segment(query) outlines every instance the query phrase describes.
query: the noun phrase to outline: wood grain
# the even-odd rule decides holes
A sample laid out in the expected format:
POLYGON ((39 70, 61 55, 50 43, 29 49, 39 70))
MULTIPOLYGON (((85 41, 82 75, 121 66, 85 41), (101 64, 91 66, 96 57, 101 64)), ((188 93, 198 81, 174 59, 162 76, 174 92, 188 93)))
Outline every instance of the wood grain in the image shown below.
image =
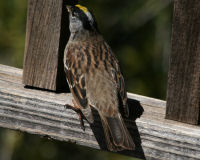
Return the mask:
POLYGON ((45 89, 54 90, 54 91, 63 89, 67 90, 67 84, 65 78, 63 66, 63 52, 69 36, 68 25, 68 15, 65 7, 66 1, 62 0, 56 1, 58 0, 29 0, 28 7, 27 23, 26 32, 26 38, 25 53, 24 62, 23 83, 28 86, 31 86, 45 89))
POLYGON ((200 0, 174 0, 174 12, 173 23, 172 46, 168 83, 167 101, 167 105, 166 118, 192 124, 198 124, 200 119, 199 120, 200 108, 200 0))
MULTIPOLYGON (((39 135, 46 136, 50 138, 73 143, 98 149, 106 149, 105 146, 103 130, 100 122, 95 112, 95 124, 91 125, 84 121, 86 129, 85 131, 82 130, 80 124, 77 114, 73 111, 64 107, 64 104, 71 104, 72 96, 68 93, 57 93, 33 89, 29 89, 25 88, 21 81, 22 81, 22 70, 16 68, 0 65, 0 127, 8 128, 39 135)), ((176 159, 186 160, 190 159, 195 160, 200 159, 200 127, 170 120, 166 120, 165 117, 166 102, 164 101, 129 93, 128 95, 129 99, 129 106, 131 110, 131 119, 125 119, 125 122, 136 144, 136 151, 127 151, 119 152, 119 154, 123 154, 144 159, 169 160, 176 159), (134 120, 135 118, 140 116, 143 110, 144 108, 144 112, 141 117, 134 120)))

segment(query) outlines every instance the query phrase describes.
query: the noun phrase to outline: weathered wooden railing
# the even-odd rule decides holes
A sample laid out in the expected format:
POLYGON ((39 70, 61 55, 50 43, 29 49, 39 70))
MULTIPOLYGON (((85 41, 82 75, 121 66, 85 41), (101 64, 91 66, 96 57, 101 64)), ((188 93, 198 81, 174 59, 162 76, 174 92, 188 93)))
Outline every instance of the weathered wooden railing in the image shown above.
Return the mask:
MULTIPOLYGON (((100 122, 97 117, 94 125, 90 126, 85 120, 86 131, 82 131, 77 114, 73 111, 64 107, 64 104, 71 104, 72 96, 68 93, 57 93, 33 89, 24 88, 22 81, 22 70, 16 68, 0 65, 0 126, 3 127, 27 132, 32 134, 36 134, 50 137, 57 140, 73 142, 82 145, 100 149, 104 149, 105 145, 103 133, 100 122)), ((187 158, 198 159, 200 156, 200 127, 165 119, 166 102, 159 100, 128 93, 129 101, 129 105, 135 114, 131 119, 125 120, 128 128, 136 144, 136 151, 132 151, 120 152, 124 154, 145 159, 170 159, 168 160, 177 159, 189 159, 187 158), (135 120, 142 112, 144 108, 144 112, 141 117, 135 120)))
MULTIPOLYGON (((67 42, 66 37, 63 36, 67 34, 66 29, 68 25, 65 5, 71 2, 68 0, 51 0, 43 2, 43 0, 29 0, 26 43, 23 76, 21 69, 0 65, 0 126, 6 128, 14 129, 34 134, 48 136, 54 139, 73 142, 82 145, 100 149, 105 149, 105 143, 101 124, 97 115, 93 125, 89 125, 85 120, 86 131, 81 129, 77 115, 74 111, 65 108, 64 104, 71 104, 72 96, 68 93, 55 92, 67 85, 64 79, 63 65, 62 62, 64 48, 67 42), (25 88, 24 86, 31 86, 41 88, 37 89, 25 88)), ((131 115, 130 119, 125 119, 126 124, 134 140, 136 147, 136 151, 124 151, 119 153, 145 159, 166 159, 170 160, 175 159, 200 159, 200 126, 191 124, 199 124, 200 118, 200 37, 200 0, 174 0, 174 13, 172 43, 172 51, 170 60, 170 64, 167 97, 167 108, 165 101, 154 99, 129 93, 129 106, 131 110, 131 115)))

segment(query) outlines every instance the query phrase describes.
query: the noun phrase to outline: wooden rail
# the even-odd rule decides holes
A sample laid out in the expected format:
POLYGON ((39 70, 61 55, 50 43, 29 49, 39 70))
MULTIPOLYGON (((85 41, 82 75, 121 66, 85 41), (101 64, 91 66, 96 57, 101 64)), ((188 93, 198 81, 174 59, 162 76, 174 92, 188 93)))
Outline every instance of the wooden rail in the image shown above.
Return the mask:
MULTIPOLYGON (((98 149, 105 149, 105 145, 103 132, 101 124, 97 116, 94 124, 90 125, 84 120, 86 129, 85 132, 81 129, 77 114, 73 111, 64 107, 66 103, 71 104, 72 96, 68 93, 57 93, 33 89, 24 88, 22 81, 22 70, 8 66, 0 65, 0 127, 7 128, 44 136, 47 136, 53 139, 80 144, 80 145, 87 146, 98 149)), ((164 159, 168 160, 177 159, 200 159, 200 127, 198 126, 191 125, 165 119, 166 102, 161 100, 154 99, 134 94, 128 93, 129 101, 129 105, 131 109, 131 118, 125 120, 127 126, 136 144, 136 151, 124 151, 119 153, 144 159, 164 159), (141 115, 142 114, 140 118, 135 119, 141 115)))

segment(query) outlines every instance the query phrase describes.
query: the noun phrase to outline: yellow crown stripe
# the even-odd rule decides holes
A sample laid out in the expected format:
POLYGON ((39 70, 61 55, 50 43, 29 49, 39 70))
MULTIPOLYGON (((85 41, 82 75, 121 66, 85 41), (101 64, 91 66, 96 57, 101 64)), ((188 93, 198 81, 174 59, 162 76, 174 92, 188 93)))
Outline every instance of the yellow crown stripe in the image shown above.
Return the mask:
POLYGON ((76 7, 77 7, 83 11, 85 13, 89 12, 88 11, 88 9, 86 7, 82 6, 79 4, 77 4, 76 7))

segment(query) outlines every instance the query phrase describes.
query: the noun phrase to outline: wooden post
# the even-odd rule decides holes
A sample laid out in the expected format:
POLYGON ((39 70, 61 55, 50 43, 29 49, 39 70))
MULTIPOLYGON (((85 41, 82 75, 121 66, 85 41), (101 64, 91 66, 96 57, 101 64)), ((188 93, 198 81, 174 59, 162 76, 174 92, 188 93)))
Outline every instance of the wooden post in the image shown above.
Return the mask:
POLYGON ((67 90, 67 84, 65 79, 63 63, 63 55, 64 49, 68 40, 69 35, 68 26, 68 14, 66 8, 66 4, 70 4, 76 1, 71 2, 70 0, 50 0, 46 1, 42 0, 29 0, 28 7, 27 24, 26 41, 24 61, 23 74, 23 83, 27 86, 37 87, 39 88, 57 91, 62 89, 67 90))
POLYGON ((200 0, 174 0, 174 12, 173 25, 172 42, 172 46, 170 62, 170 66, 168 78, 167 105, 166 114, 166 118, 192 124, 199 124, 200 104, 200 0))

